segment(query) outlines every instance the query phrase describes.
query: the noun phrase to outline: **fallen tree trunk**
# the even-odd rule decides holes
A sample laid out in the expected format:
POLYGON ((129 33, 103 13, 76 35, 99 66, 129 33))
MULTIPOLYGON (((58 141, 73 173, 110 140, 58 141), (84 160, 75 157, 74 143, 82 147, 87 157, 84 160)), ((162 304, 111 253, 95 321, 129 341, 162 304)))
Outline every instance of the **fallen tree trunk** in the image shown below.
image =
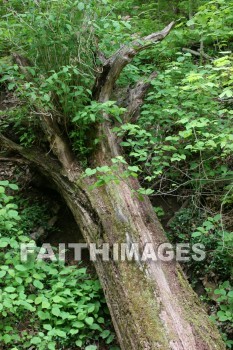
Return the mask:
MULTIPOLYGON (((188 350, 215 350, 226 349, 216 328, 210 321, 203 307, 189 285, 177 261, 168 262, 147 260, 143 261, 123 261, 111 259, 105 262, 98 254, 95 266, 104 291, 118 339, 122 350, 152 350, 157 349, 188 350)), ((67 142, 60 131, 55 119, 48 115, 40 115, 42 128, 49 142, 54 158, 38 149, 26 149, 10 140, 5 135, 0 135, 0 139, 4 147, 16 151, 33 164, 53 183, 70 208, 79 227, 87 243, 97 243, 101 249, 103 243, 110 243, 110 255, 115 254, 112 247, 117 243, 125 243, 131 249, 135 241, 139 244, 139 252, 143 251, 146 244, 151 243, 157 247, 166 240, 165 236, 148 198, 140 201, 137 196, 132 196, 132 190, 137 190, 140 186, 137 179, 130 178, 119 183, 112 182, 90 191, 90 186, 96 180, 89 178, 82 178, 83 170, 72 153, 67 142)), ((163 39, 171 30, 173 22, 162 31, 151 35, 122 48, 110 58, 104 60, 102 72, 96 82, 93 92, 93 98, 101 103, 110 99, 114 85, 122 70, 133 58, 138 52, 163 39)), ((111 158, 121 155, 116 137, 112 131, 108 116, 104 115, 105 121, 98 126, 97 133, 102 136, 100 145, 93 156, 93 165, 105 165, 110 163, 111 158)), ((126 113, 127 120, 137 114, 149 84, 148 80, 137 84, 129 98, 129 103, 126 113)), ((151 78, 156 77, 153 73, 151 78)))

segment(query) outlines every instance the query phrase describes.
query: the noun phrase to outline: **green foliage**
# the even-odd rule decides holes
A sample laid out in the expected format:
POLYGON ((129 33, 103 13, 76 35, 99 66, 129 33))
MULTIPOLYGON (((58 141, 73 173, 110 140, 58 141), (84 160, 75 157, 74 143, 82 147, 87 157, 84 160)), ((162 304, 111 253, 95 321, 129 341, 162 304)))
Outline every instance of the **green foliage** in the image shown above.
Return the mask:
POLYGON ((81 123, 86 124, 90 124, 90 122, 94 122, 98 121, 99 122, 103 121, 103 114, 107 114, 109 119, 112 115, 112 117, 116 119, 118 122, 122 123, 122 121, 120 117, 120 115, 122 115, 125 110, 125 108, 118 107, 115 101, 108 101, 103 103, 99 103, 96 101, 92 101, 91 104, 86 107, 83 108, 80 112, 76 114, 72 121, 76 122, 81 120, 81 123))
POLYGON ((194 208, 188 208, 179 211, 175 216, 170 225, 169 234, 170 240, 175 243, 180 242, 190 242, 190 244, 200 243, 205 246, 206 256, 205 260, 200 262, 194 261, 193 260, 189 262, 192 273, 192 277, 191 279, 194 286, 197 281, 197 278, 202 278, 209 275, 213 278, 214 277, 222 281, 231 277, 232 270, 231 262, 233 251, 233 238, 232 233, 225 230, 222 224, 222 216, 218 214, 213 217, 206 217, 204 213, 198 215, 194 208))
POLYGON ((25 225, 20 222, 24 217, 25 213, 20 217, 12 196, 6 194, 6 189, 16 190, 17 186, 6 181, 0 181, 0 248, 0 260, 1 264, 0 271, 1 280, 0 305, 1 324, 0 329, 0 346, 10 348, 14 346, 18 349, 27 349, 34 345, 38 350, 57 349, 75 345, 80 348, 95 349, 95 342, 102 340, 108 344, 112 343, 114 337, 113 333, 109 330, 110 324, 108 312, 99 281, 90 278, 84 267, 66 266, 60 261, 47 262, 36 258, 39 249, 35 243, 20 229, 25 225), (34 253, 30 252, 28 262, 22 262, 19 254, 20 243, 31 243, 34 248, 34 253))
MULTIPOLYGON (((137 173, 141 171, 140 170, 137 166, 129 166, 125 160, 122 156, 117 156, 116 158, 112 158, 111 161, 113 165, 109 166, 105 166, 97 167, 93 169, 89 168, 86 168, 85 172, 84 177, 90 177, 96 175, 94 176, 98 179, 97 180, 90 188, 91 190, 97 187, 103 186, 103 185, 107 184, 112 181, 118 184, 122 181, 127 181, 127 178, 132 177, 138 177, 137 173), (121 166, 123 165, 124 167, 121 166)), ((148 190, 142 189, 146 192, 148 190)), ((138 192, 139 194, 141 192, 139 190, 138 192)), ((148 194, 146 193, 141 193, 142 194, 148 194)))
POLYGON ((231 0, 227 1, 223 0, 214 0, 208 2, 200 7, 198 12, 195 14, 194 18, 190 19, 187 23, 188 26, 194 26, 194 30, 196 35, 200 37, 200 39, 207 43, 210 41, 215 43, 217 49, 223 49, 227 48, 229 42, 232 37, 233 31, 232 32, 233 10, 233 1, 231 0))
POLYGON ((218 296, 217 301, 219 304, 220 311, 218 311, 217 315, 217 319, 222 322, 228 321, 232 321, 230 322, 233 323, 233 291, 230 285, 229 281, 225 281, 224 283, 219 286, 220 287, 213 292, 218 296))
POLYGON ((82 26, 82 23, 91 19, 92 4, 86 4, 81 9, 80 4, 85 4, 78 1, 74 2, 69 0, 59 1, 56 0, 51 2, 41 1, 37 4, 33 0, 26 3, 15 0, 11 0, 7 4, 3 4, 3 11, 2 34, 3 40, 8 41, 9 49, 23 52, 27 52, 27 57, 31 59, 46 72, 52 69, 59 70, 61 66, 69 65, 71 59, 81 57, 84 50, 90 51, 90 40, 87 40, 88 32, 87 27, 82 26))
MULTIPOLYGON (((217 301, 218 309, 217 313, 214 315, 212 315, 212 319, 217 322, 218 322, 221 328, 226 331, 228 328, 233 326, 233 291, 232 286, 231 286, 229 281, 224 281, 214 292, 214 293, 217 297, 217 301)), ((233 340, 228 339, 226 333, 223 333, 223 337, 226 343, 227 347, 231 348, 233 344, 233 340)))
MULTIPOLYGON (((190 54, 183 55, 179 53, 176 62, 169 63, 167 69, 152 82, 153 90, 149 92, 142 110, 138 125, 125 124, 115 130, 125 140, 120 144, 128 149, 131 162, 143 169, 144 179, 153 184, 160 182, 160 194, 166 194, 173 193, 182 187, 192 189, 200 194, 207 189, 209 182, 216 185, 221 182, 227 186, 232 177, 232 171, 227 166, 227 160, 232 151, 232 111, 225 102, 230 98, 231 73, 230 58, 226 56, 214 61, 213 65, 197 66, 190 61, 190 54)), ((226 187, 223 195, 229 198, 231 191, 226 187)))
POLYGON ((231 347, 232 343, 230 339, 230 331, 232 324, 232 290, 229 282, 232 277, 233 234, 222 227, 222 216, 218 214, 212 217, 206 216, 205 212, 198 213, 195 207, 190 207, 181 210, 176 214, 169 226, 168 235, 172 243, 189 243, 192 245, 196 243, 201 244, 205 247, 206 256, 203 261, 199 261, 191 260, 185 264, 185 268, 188 272, 189 279, 193 286, 198 288, 200 281, 215 281, 214 285, 218 285, 217 290, 205 288, 211 293, 211 298, 206 294, 200 297, 204 300, 211 306, 211 317, 217 324, 222 333, 227 346, 231 347))
POLYGON ((20 54, 20 59, 26 67, 20 70, 17 64, 12 65, 8 62, 1 67, 0 76, 0 82, 5 85, 16 94, 24 104, 27 100, 28 108, 27 114, 31 116, 32 124, 31 129, 25 130, 28 125, 24 125, 24 120, 16 110, 15 120, 17 132, 23 145, 29 145, 35 141, 31 135, 39 133, 36 127, 39 116, 38 109, 43 113, 52 113, 55 118, 61 121, 60 116, 62 116, 67 135, 76 136, 77 142, 83 150, 86 131, 86 126, 82 124, 83 130, 77 123, 72 125, 72 120, 90 100, 91 91, 89 90, 94 80, 95 63, 93 29, 94 10, 93 6, 97 2, 63 1, 46 1, 22 3, 12 0, 3 5, 2 30, 3 46, 2 51, 7 54, 5 46, 9 46, 9 50, 18 53, 14 56, 18 64, 17 55, 20 54), (26 63, 22 57, 27 57, 26 63))
POLYGON ((159 207, 154 207, 154 210, 156 214, 158 217, 159 218, 163 217, 165 214, 165 213, 162 207, 158 206, 159 207))
POLYGON ((17 203, 18 209, 20 213, 20 217, 21 219, 20 223, 20 227, 22 231, 28 234, 32 233, 39 228, 43 228, 48 236, 49 231, 53 230, 53 227, 49 227, 48 223, 51 218, 52 214, 51 209, 48 203, 42 204, 37 199, 31 200, 26 198, 22 198, 22 196, 15 196, 14 199, 15 203, 17 203))

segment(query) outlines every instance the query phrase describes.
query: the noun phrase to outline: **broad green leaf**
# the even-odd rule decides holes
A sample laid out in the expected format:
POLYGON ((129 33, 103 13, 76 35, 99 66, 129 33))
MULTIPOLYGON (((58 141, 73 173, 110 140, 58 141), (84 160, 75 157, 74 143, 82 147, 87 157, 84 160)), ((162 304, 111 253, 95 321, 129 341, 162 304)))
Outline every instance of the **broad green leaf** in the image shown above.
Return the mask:
POLYGON ((87 317, 86 319, 85 317, 85 321, 88 325, 92 325, 94 321, 93 317, 87 317))
POLYGON ((95 174, 96 173, 96 169, 87 168, 85 171, 85 173, 87 176, 91 176, 95 174))
POLYGON ((44 287, 43 283, 38 280, 34 280, 33 283, 34 286, 39 289, 43 289, 44 287))
POLYGON ((8 293, 12 293, 17 289, 14 287, 8 286, 10 287, 7 287, 3 290, 8 293))
POLYGON ((95 345, 90 345, 86 347, 85 346, 85 350, 97 350, 97 346, 95 345))
POLYGON ((55 307, 51 309, 53 310, 51 311, 53 315, 58 316, 62 313, 61 312, 60 309, 56 307, 55 309, 55 307))

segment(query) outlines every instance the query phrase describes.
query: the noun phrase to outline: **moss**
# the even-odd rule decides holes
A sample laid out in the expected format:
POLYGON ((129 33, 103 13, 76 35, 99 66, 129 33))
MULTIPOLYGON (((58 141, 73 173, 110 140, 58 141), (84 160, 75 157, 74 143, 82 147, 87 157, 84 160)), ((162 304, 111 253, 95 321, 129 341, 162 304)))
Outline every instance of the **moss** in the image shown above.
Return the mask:
POLYGON ((138 267, 135 263, 124 262, 126 263, 121 263, 121 268, 123 281, 128 294, 129 304, 129 308, 132 314, 133 319, 138 322, 141 326, 141 341, 146 343, 146 342, 150 341, 151 349, 154 349, 156 343, 156 349, 164 349, 164 350, 169 348, 167 336, 164 333, 164 327, 161 321, 159 316, 160 312, 160 307, 157 302, 156 297, 154 293, 154 286, 150 280, 146 278, 144 274, 138 267))

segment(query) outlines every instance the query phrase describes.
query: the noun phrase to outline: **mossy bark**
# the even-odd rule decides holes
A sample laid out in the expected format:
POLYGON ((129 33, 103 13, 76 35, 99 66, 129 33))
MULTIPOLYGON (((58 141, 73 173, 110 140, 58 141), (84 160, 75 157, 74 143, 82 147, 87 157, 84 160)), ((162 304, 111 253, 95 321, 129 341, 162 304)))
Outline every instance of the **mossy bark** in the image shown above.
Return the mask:
MULTIPOLYGON (((95 263, 97 272, 103 287, 114 325, 122 350, 168 349, 191 350, 201 350, 226 349, 216 328, 209 319, 207 314, 197 296, 191 288, 177 262, 165 263, 161 261, 154 262, 122 261, 103 261, 100 256, 95 263)), ((167 240, 149 201, 147 197, 142 201, 132 194, 132 189, 138 186, 137 179, 130 180, 129 185, 124 182, 119 184, 111 183, 103 187, 90 191, 89 187, 91 183, 88 178, 73 182, 68 179, 60 181, 57 172, 55 181, 58 189, 70 208, 87 242, 101 244, 106 243, 124 243, 128 241, 139 243, 142 250, 146 242, 150 242, 157 246, 167 240)))

